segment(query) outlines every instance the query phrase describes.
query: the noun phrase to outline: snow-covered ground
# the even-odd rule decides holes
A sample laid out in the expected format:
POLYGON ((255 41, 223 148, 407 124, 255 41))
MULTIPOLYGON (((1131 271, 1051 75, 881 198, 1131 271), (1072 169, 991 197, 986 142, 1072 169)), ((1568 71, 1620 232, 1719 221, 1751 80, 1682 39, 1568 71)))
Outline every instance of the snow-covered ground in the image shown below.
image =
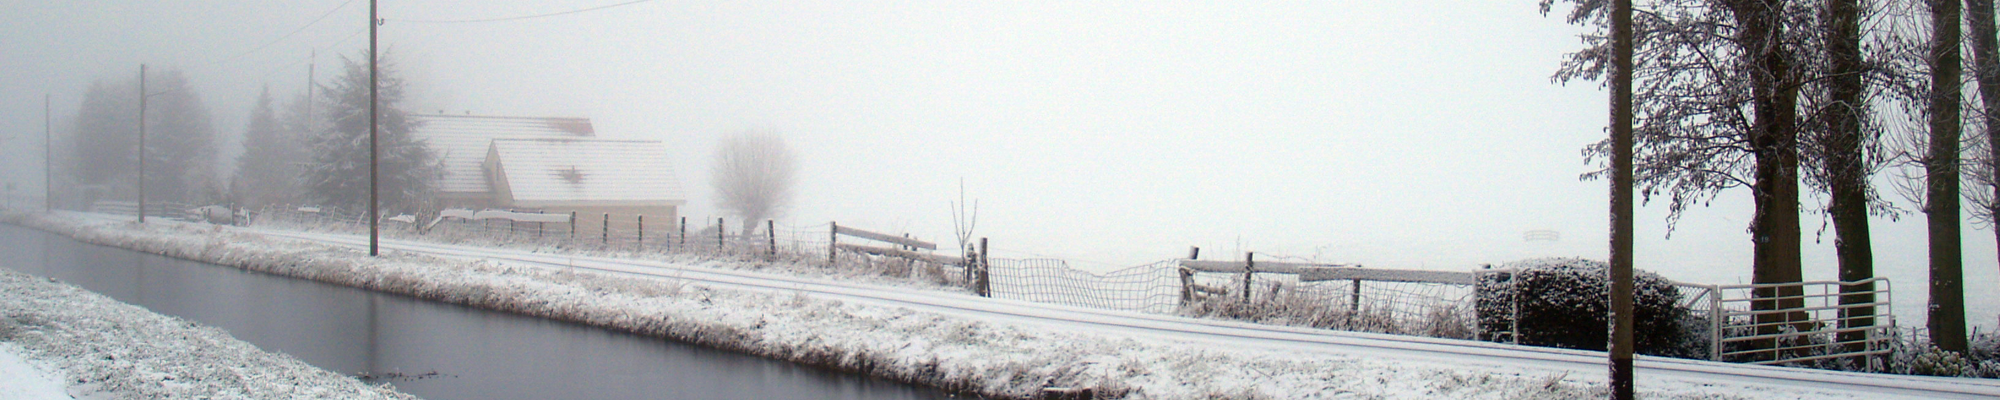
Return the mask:
POLYGON ((27 360, 19 355, 24 351, 20 346, 9 343, 0 342, 0 398, 19 400, 42 400, 73 399, 64 389, 63 377, 59 372, 27 360))
MULTIPOLYGON (((273 273, 610 328, 966 392, 1009 398, 1033 397, 1044 387, 1089 387, 1105 398, 1602 398, 1602 353, 1509 347, 1485 343, 1321 331, 1034 304, 915 289, 858 284, 670 262, 621 260, 391 241, 383 258, 365 257, 348 235, 247 230, 163 221, 142 226, 118 220, 68 213, 56 216, 10 215, 3 219, 60 233, 90 242, 273 273)), ((1647 398, 1977 398, 2000 395, 2000 384, 1959 379, 1883 376, 1659 359, 1641 359, 1639 390, 1647 398)))
POLYGON ((286 355, 262 351, 251 344, 236 339, 219 329, 156 313, 60 282, 0 269, 0 343, 0 372, 0 398, 136 398, 159 399, 239 398, 279 399, 284 398, 412 399, 390 387, 370 385, 339 374, 319 369, 286 355), (17 355, 25 361, 16 366, 7 359, 17 355), (33 373, 12 373, 25 367, 33 373))

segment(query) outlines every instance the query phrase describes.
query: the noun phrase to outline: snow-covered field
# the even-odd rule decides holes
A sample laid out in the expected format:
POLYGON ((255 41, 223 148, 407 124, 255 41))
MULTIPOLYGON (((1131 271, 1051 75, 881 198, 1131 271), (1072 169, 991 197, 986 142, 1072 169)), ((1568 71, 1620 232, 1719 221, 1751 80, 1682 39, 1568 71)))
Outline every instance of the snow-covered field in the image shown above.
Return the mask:
POLYGON ((221 330, 153 312, 60 282, 0 269, 0 397, 12 399, 113 398, 182 399, 215 398, 294 398, 413 399, 387 386, 376 386, 314 367, 289 356, 263 351, 221 330))
MULTIPOLYGON (((570 261, 585 268, 563 268, 558 261, 524 261, 523 255, 480 257, 477 249, 434 250, 451 258, 395 250, 373 259, 329 236, 313 242, 214 226, 165 222, 141 225, 80 214, 14 215, 0 218, 96 243, 266 272, 603 327, 981 395, 1012 398, 1034 397, 1044 387, 1088 387, 1104 398, 1601 398, 1602 367, 1588 365, 1589 353, 1545 350, 1520 350, 1467 342, 1407 339, 1278 328, 1245 328, 1245 324, 1111 313, 1089 314, 1095 319, 1140 321, 1151 328, 1115 328, 1070 316, 1092 311, 1045 308, 912 289, 845 286, 855 293, 832 290, 812 280, 721 272, 701 266, 675 265, 657 270, 689 274, 685 280, 671 274, 615 271, 603 261, 570 261), (1385 348, 1395 340, 1409 341, 1399 345, 1459 349, 1432 353, 1385 348), (900 303, 873 300, 862 291, 925 299, 900 303), (979 318, 981 310, 1008 307, 1023 310, 1004 318, 979 318), (1518 364, 1490 361, 1512 351, 1535 355, 1518 364), (742 283, 719 278, 693 279, 693 274, 728 275, 742 283)), ((1642 377, 1639 388, 1647 398, 1893 398, 1918 391, 1850 392, 1787 381, 1799 373, 1765 367, 1714 366, 1696 362, 1650 361, 1648 368, 1686 372, 1642 377)), ((1917 387, 1958 382, 1944 379, 1896 378, 1917 387)), ((1811 371, 1826 383, 1860 376, 1811 371)))

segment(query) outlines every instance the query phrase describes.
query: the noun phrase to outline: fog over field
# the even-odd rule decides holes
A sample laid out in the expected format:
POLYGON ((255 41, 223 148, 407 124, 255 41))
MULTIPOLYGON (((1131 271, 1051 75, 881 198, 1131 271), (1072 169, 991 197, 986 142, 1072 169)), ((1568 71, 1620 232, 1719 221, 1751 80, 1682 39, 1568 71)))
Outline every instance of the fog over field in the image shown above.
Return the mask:
MULTIPOLYGON (((747 130, 778 132, 799 155, 798 193, 777 224, 804 227, 832 221, 954 244, 950 202, 964 194, 980 203, 976 236, 989 237, 998 257, 1056 257, 1098 271, 1187 255, 1188 246, 1201 246, 1203 258, 1274 257, 1396 268, 1466 270, 1534 256, 1607 256, 1607 182, 1578 178, 1600 166, 1585 163, 1579 150, 1605 136, 1607 93, 1593 82, 1558 85, 1549 80, 1563 54, 1579 49, 1580 28, 1539 12, 1536 0, 1181 4, 1037 1, 987 2, 734 3, 654 1, 542 18, 483 22, 442 22, 540 14, 622 3, 604 0, 384 0, 379 43, 403 68, 412 113, 589 117, 601 138, 664 140, 690 203, 680 212, 692 220, 722 216, 707 180, 719 137, 747 130), (1531 229, 1560 232, 1555 242, 1523 240, 1531 229)), ((106 0, 82 2, 8 1, 0 10, 0 180, 17 184, 16 197, 42 191, 43 94, 51 94, 56 134, 67 133, 92 82, 133 80, 141 62, 156 70, 181 69, 213 117, 220 173, 229 175, 260 89, 283 101, 305 91, 309 65, 322 84, 366 49, 366 0, 172 2, 106 0)), ((1698 283, 1748 283, 1751 259, 1749 191, 1738 187, 1685 214, 1669 239, 1664 196, 1642 210, 1638 218, 1638 268, 1698 283)), ((1882 190, 1905 214, 1872 220, 1877 272, 1893 279, 1899 317, 1906 326, 1922 325, 1925 292, 1926 228, 1913 203, 1882 190)), ((1963 235, 1969 321, 1988 332, 2000 317, 2000 275, 1992 231, 1967 221, 1963 235)), ((1804 213, 1806 280, 1835 280, 1833 230, 1822 213, 1804 213)), ((1803 209, 1823 209, 1826 196, 1807 194, 1803 209)))

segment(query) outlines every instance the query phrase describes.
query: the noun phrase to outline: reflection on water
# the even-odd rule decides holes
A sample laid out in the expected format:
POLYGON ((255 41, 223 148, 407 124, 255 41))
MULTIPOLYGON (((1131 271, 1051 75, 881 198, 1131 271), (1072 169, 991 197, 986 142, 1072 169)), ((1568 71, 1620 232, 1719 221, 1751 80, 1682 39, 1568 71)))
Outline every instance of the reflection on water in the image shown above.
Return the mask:
POLYGON ((286 353, 323 369, 392 382, 401 390, 428 399, 670 398, 675 399, 923 399, 948 397, 942 393, 854 375, 839 374, 749 356, 586 327, 299 280, 85 244, 39 231, 0 223, 0 267, 53 278, 158 312, 218 327, 265 350, 286 353))

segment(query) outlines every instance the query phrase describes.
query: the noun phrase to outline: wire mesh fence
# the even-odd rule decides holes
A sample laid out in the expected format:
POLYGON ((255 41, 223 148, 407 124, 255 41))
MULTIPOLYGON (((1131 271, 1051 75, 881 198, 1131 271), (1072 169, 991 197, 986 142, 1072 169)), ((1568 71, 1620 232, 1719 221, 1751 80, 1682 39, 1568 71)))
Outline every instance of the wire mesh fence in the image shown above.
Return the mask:
POLYGON ((989 259, 992 297, 1083 307, 1172 314, 1181 306, 1182 283, 1176 269, 1177 260, 1170 260, 1098 274, 1071 268, 1064 259, 989 259))
POLYGON ((1329 329, 1470 339, 1477 336, 1473 303, 1476 292, 1474 285, 1457 282, 1414 281, 1405 279, 1354 278, 1350 279, 1310 279, 1298 273, 1222 273, 1189 271, 1184 313, 1284 325, 1305 326, 1329 329))

